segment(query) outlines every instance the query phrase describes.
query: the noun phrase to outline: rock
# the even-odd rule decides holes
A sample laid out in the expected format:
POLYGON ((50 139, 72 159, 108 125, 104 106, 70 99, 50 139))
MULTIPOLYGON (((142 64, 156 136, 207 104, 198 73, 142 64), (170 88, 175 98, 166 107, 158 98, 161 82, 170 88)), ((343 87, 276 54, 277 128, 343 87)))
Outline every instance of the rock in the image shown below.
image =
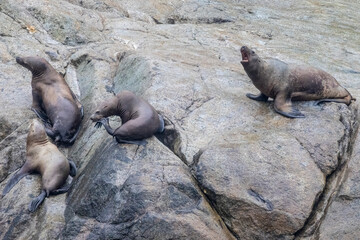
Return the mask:
POLYGON ((89 163, 79 176, 68 197, 68 207, 65 214, 67 224, 63 233, 63 239, 72 238, 81 239, 87 236, 94 236, 91 238, 123 238, 138 239, 143 238, 152 239, 163 238, 190 239, 194 238, 211 239, 226 239, 231 238, 226 228, 214 214, 211 208, 196 185, 186 166, 154 138, 148 140, 146 147, 136 145, 123 147, 109 137, 98 149, 89 163))
POLYGON ((272 134, 268 132, 261 137, 254 135, 250 137, 249 135, 237 144, 227 144, 207 148, 199 157, 198 161, 194 166, 194 173, 200 185, 226 223, 238 238, 250 239, 254 237, 258 239, 292 239, 292 235, 302 227, 312 210, 312 206, 318 199, 325 185, 325 178, 308 153, 296 140, 285 134, 272 134))
MULTIPOLYGON (((240 47, 246 44, 266 57, 275 57, 287 62, 309 64, 329 72, 359 100, 360 96, 358 74, 360 65, 356 16, 359 3, 334 1, 325 4, 316 2, 305 4, 293 0, 271 5, 260 1, 218 1, 170 0, 128 1, 97 0, 23 1, 15 0, 0 2, 0 104, 0 192, 25 159, 25 142, 29 121, 36 116, 31 111, 31 73, 15 63, 15 57, 36 55, 46 58, 65 78, 84 106, 85 114, 79 135, 73 146, 59 149, 78 166, 78 174, 69 193, 47 198, 36 213, 30 214, 26 210, 30 200, 40 192, 40 177, 32 175, 21 180, 0 202, 0 239, 101 239, 106 238, 145 239, 252 239, 254 235, 259 239, 333 239, 342 234, 350 238, 360 234, 355 224, 359 207, 358 192, 358 102, 354 102, 349 106, 333 103, 314 106, 313 102, 299 102, 294 104, 306 115, 306 119, 287 119, 273 112, 273 102, 266 103, 251 101, 244 94, 257 92, 241 65, 240 47), (165 118, 165 132, 149 139, 146 147, 116 144, 103 128, 95 129, 89 117, 99 103, 125 89, 132 91, 149 101, 165 118)), ((113 117, 110 124, 115 127, 121 125, 121 119, 113 117)))
POLYGON ((354 147, 352 155, 353 157, 344 168, 345 175, 345 179, 341 186, 341 187, 334 200, 330 206, 320 227, 318 237, 320 239, 356 239, 360 230, 360 225, 358 224, 360 220, 360 169, 360 163, 359 159, 360 153, 360 143, 358 139, 354 145, 354 147))

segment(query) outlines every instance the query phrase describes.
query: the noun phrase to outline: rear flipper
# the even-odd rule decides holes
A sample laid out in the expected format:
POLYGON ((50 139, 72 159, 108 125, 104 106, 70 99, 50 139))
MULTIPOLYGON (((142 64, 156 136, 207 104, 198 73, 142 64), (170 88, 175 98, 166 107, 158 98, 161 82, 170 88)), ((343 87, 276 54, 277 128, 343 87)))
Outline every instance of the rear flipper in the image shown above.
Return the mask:
POLYGON ((145 140, 127 140, 121 139, 117 137, 115 137, 116 141, 119 143, 123 143, 134 144, 138 145, 145 146, 147 145, 147 141, 145 140))
POLYGON ((29 205, 29 208, 28 208, 30 212, 34 212, 44 200, 47 195, 48 195, 46 191, 44 190, 42 190, 41 194, 37 197, 33 199, 29 205))
POLYGON ((72 145, 75 141, 80 131, 80 126, 79 126, 76 132, 73 137, 69 140, 63 141, 67 144, 72 145))
POLYGON ((21 168, 18 172, 14 174, 8 182, 4 189, 3 188, 2 196, 5 196, 14 186, 15 185, 24 177, 30 173, 28 172, 24 172, 23 168, 21 168))
POLYGON ((254 100, 258 101, 262 101, 266 102, 268 100, 268 96, 267 96, 262 93, 258 94, 260 95, 256 95, 248 93, 247 92, 246 96, 251 99, 254 100))
POLYGON ((341 99, 322 99, 315 102, 316 105, 318 105, 325 102, 329 102, 344 103, 347 105, 349 105, 350 104, 352 99, 351 96, 346 97, 341 99))
POLYGON ((69 175, 72 177, 75 177, 77 172, 77 169, 75 163, 73 161, 69 160, 70 171, 69 175))
POLYGON ((59 135, 58 131, 54 131, 52 127, 48 124, 45 124, 45 131, 50 138, 51 138, 57 143, 61 140, 61 136, 59 135))
POLYGON ((55 131, 52 130, 52 127, 46 124, 45 125, 45 130, 48 136, 52 138, 53 139, 55 138, 57 134, 56 135, 55 131))

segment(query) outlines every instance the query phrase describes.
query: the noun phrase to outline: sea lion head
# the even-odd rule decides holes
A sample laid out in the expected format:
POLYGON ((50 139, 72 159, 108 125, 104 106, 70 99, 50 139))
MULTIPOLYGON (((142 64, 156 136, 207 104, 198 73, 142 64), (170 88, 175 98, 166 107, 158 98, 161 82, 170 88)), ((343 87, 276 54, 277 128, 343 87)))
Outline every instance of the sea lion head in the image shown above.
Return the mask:
POLYGON ((109 116, 108 111, 111 108, 109 107, 111 103, 110 101, 106 101, 102 103, 101 103, 95 111, 96 112, 92 114, 90 118, 93 122, 96 122, 108 116, 109 116))
POLYGON ((246 46, 242 46, 240 50, 242 56, 242 60, 241 63, 246 71, 252 71, 257 69, 258 67, 258 63, 262 62, 261 61, 260 57, 251 49, 246 46))
POLYGON ((28 134, 27 139, 27 143, 28 145, 31 143, 39 143, 48 141, 46 132, 43 124, 37 119, 33 119, 30 125, 28 134))
POLYGON ((16 61, 17 63, 31 71, 34 76, 40 75, 47 70, 49 64, 48 63, 44 58, 36 57, 16 57, 16 61))

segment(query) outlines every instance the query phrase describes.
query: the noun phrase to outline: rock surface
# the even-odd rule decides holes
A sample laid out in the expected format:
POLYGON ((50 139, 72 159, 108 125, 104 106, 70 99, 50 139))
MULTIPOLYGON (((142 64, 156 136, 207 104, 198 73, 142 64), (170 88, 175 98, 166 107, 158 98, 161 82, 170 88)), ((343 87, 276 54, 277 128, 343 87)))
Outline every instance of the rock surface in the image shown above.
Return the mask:
MULTIPOLYGON (((287 119, 275 113, 272 102, 266 103, 256 102, 246 98, 245 94, 258 92, 242 68, 239 50, 243 44, 253 48, 263 57, 275 57, 287 62, 310 64, 323 69, 333 75, 356 98, 360 99, 360 73, 358 11, 360 3, 339 1, 313 1, 301 2, 293 0, 275 4, 269 1, 202 1, 186 0, 112 1, 48 0, 41 1, 5 0, 0 3, 0 111, 0 192, 12 175, 25 161, 26 137, 30 120, 36 117, 31 111, 31 73, 15 63, 15 57, 37 55, 45 58, 61 73, 84 106, 85 114, 79 135, 74 146, 59 149, 76 163, 79 172, 69 193, 47 198, 36 213, 28 213, 27 207, 32 198, 39 194, 41 187, 40 175, 31 175, 24 178, 6 195, 0 197, 0 239, 340 239, 353 239, 360 235, 359 169, 360 151, 358 100, 349 106, 333 103, 315 106, 313 102, 294 103, 307 117, 303 119, 287 119), (132 91, 146 99, 163 115, 166 123, 165 132, 149 139, 145 147, 125 144, 119 145, 102 129, 95 129, 89 117, 98 104, 123 89, 132 91)), ((120 118, 112 117, 110 124, 115 127, 121 124, 120 118)))

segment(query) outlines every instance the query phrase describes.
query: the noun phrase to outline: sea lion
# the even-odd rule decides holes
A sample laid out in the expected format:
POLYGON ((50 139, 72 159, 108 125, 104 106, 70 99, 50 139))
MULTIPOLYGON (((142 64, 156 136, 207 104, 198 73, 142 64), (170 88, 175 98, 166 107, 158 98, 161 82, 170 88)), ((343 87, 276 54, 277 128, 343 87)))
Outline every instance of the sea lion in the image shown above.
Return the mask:
POLYGON ((14 174, 8 182, 2 193, 3 196, 7 194, 20 179, 31 173, 40 173, 42 177, 42 191, 40 195, 32 200, 29 206, 29 211, 33 213, 49 194, 53 195, 67 192, 71 185, 65 184, 69 175, 73 177, 76 175, 76 166, 72 161, 68 161, 66 157, 62 154, 54 144, 49 141, 43 125, 39 120, 33 119, 30 126, 26 146, 26 161, 19 171, 14 174))
POLYGON ((164 131, 164 123, 163 119, 149 103, 140 97, 129 91, 122 91, 115 96, 101 103, 94 113, 90 118, 93 122, 97 122, 94 126, 99 128, 103 125, 109 134, 116 138, 118 143, 129 143, 141 145, 145 145, 146 141, 137 141, 150 137, 155 133, 164 131), (122 121, 122 125, 118 128, 114 130, 110 127, 108 117, 114 115, 119 116, 122 121))
POLYGON ((32 72, 32 82, 31 80, 33 102, 32 103, 32 109, 39 118, 42 119, 45 124, 46 133, 57 142, 65 144, 71 144, 74 142, 79 131, 81 121, 83 117, 83 107, 64 79, 45 59, 38 57, 17 57, 16 62, 32 72))
POLYGON ((322 70, 313 67, 302 65, 291 65, 276 59, 263 60, 252 50, 245 46, 241 47, 242 60, 241 63, 254 85, 261 92, 258 96, 249 93, 245 95, 253 100, 262 101, 267 101, 269 97, 274 99, 274 107, 275 111, 286 117, 293 118, 298 118, 305 117, 301 112, 293 107, 291 101, 320 100, 316 103, 327 102, 333 102, 344 103, 348 105, 354 100, 349 92, 338 83, 336 79, 326 72, 322 70))

